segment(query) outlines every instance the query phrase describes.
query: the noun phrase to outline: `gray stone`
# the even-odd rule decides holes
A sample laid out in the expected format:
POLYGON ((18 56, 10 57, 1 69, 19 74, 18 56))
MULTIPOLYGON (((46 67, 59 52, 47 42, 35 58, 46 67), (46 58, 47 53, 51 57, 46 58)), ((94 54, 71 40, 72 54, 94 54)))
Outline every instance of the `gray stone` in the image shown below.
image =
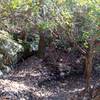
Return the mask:
POLYGON ((0 60, 2 66, 2 63, 6 65, 8 65, 14 63, 14 64, 17 63, 18 58, 18 54, 21 52, 24 52, 23 46, 17 43, 9 33, 4 31, 0 31, 0 55, 1 53, 0 60))
POLYGON ((8 66, 4 65, 4 70, 2 70, 6 73, 9 73, 11 70, 12 69, 8 66))
POLYGON ((3 76, 3 73, 0 69, 0 76, 3 76))

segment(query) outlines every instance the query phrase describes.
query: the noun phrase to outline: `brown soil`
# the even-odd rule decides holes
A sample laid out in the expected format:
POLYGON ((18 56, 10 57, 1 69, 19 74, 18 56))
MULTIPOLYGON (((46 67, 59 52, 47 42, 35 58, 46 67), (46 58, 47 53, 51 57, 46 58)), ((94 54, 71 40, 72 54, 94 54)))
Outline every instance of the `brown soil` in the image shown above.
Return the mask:
MULTIPOLYGON (((0 79, 0 100, 88 100, 92 100, 92 99, 90 99, 90 94, 88 97, 88 94, 82 94, 82 90, 84 90, 85 85, 83 75, 70 75, 65 78, 59 78, 61 79, 55 78, 51 78, 48 74, 48 72, 46 68, 41 65, 44 65, 40 62, 42 62, 42 59, 39 59, 33 56, 29 58, 22 63, 21 63, 13 70, 12 71, 9 75, 5 75, 1 78, 0 79)), ((98 72, 93 75, 93 78, 91 82, 91 88, 95 83, 96 87, 97 85, 100 86, 100 82, 98 81, 100 78, 100 72, 98 72)), ((96 100, 94 98, 93 100, 96 100)), ((98 100, 100 100, 99 98, 98 100)), ((100 94, 100 91, 99 92, 100 94)))

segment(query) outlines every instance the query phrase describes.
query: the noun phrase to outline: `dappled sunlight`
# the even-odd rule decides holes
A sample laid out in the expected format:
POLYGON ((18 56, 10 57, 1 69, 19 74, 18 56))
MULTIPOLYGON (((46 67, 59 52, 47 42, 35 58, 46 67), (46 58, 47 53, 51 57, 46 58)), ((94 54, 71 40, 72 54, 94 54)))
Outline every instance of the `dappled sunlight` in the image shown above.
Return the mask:
POLYGON ((47 97, 53 95, 55 93, 48 91, 44 90, 44 91, 39 90, 39 91, 34 92, 35 95, 39 97, 47 97))
POLYGON ((20 82, 17 82, 6 79, 5 80, 1 79, 0 80, 0 88, 2 88, 3 86, 4 90, 2 91, 11 91, 16 92, 25 90, 29 90, 29 87, 20 82))
MULTIPOLYGON (((86 88, 84 87, 80 88, 76 88, 72 90, 69 90, 68 93, 72 93, 84 91, 83 90, 86 88)), ((93 85, 89 86, 92 88, 93 88, 93 85)))
POLYGON ((41 73, 34 73, 36 72, 32 73, 29 75, 36 77, 37 76, 41 76, 41 73))
POLYGON ((28 86, 26 85, 22 83, 24 82, 19 82, 13 81, 6 79, 5 80, 1 79, 0 80, 0 88, 3 88, 2 92, 12 92, 16 93, 24 91, 31 91, 29 90, 35 91, 31 94, 38 96, 39 97, 45 97, 43 96, 47 97, 51 95, 53 95, 53 93, 49 91, 44 90, 46 89, 40 89, 33 87, 35 86, 30 87, 32 86, 28 86))
POLYGON ((80 89, 76 88, 74 90, 70 90, 67 92, 72 93, 79 92, 85 89, 84 87, 80 89))
MULTIPOLYGON (((36 71, 31 70, 31 71, 26 70, 22 70, 20 71, 16 74, 17 75, 13 77, 26 77, 26 75, 33 76, 33 77, 37 77, 41 76, 41 73, 36 71)), ((12 78, 12 75, 11 76, 12 78)))
POLYGON ((100 82, 98 81, 100 77, 100 52, 99 48, 100 44, 100 13, 100 4, 99 0, 0 0, 0 100, 100 100, 93 98, 99 95, 100 99, 100 82))

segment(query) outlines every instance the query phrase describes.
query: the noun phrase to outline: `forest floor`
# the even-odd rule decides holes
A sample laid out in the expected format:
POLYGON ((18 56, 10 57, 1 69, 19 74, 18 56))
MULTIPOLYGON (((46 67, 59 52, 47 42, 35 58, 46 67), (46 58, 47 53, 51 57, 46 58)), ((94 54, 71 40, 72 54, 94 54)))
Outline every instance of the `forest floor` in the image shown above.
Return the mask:
MULTIPOLYGON (((46 72, 41 63, 42 59, 38 59, 38 58, 33 56, 31 57, 30 57, 23 62, 19 64, 18 65, 14 70, 12 70, 10 74, 6 75, 5 75, 1 78, 0 79, 0 100, 89 100, 85 97, 80 98, 81 96, 80 93, 84 88, 85 87, 85 83, 84 80, 83 75, 74 75, 66 77, 67 78, 57 80, 49 79, 51 77, 47 75, 46 72), (78 99, 79 97, 80 99, 78 99)), ((97 81, 100 79, 100 72, 93 74, 93 78, 91 82, 91 86, 94 84, 99 84, 100 86, 100 82, 97 81)), ((99 98, 98 100, 100 100, 99 98)))

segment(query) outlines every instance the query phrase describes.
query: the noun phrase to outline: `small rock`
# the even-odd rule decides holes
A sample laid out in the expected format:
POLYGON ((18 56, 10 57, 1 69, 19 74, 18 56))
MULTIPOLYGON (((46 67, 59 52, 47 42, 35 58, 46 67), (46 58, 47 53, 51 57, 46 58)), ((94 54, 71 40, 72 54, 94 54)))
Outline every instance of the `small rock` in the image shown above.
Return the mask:
POLYGON ((11 68, 7 66, 5 66, 4 72, 9 73, 11 70, 11 68))
POLYGON ((3 76, 3 73, 0 69, 0 76, 3 76))
POLYGON ((11 70, 11 68, 9 67, 7 67, 7 72, 8 74, 11 70))
POLYGON ((66 74, 63 72, 61 72, 60 75, 62 77, 66 74))
POLYGON ((25 100, 25 98, 20 98, 20 100, 25 100))

